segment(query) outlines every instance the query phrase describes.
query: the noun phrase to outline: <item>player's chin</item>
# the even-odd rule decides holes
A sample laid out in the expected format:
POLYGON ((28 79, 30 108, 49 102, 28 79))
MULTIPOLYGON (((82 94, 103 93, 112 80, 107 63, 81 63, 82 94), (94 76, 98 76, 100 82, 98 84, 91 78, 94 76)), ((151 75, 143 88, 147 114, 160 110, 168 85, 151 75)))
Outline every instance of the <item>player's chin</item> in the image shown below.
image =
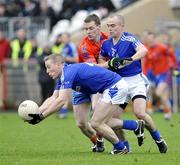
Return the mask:
POLYGON ((56 75, 51 74, 48 75, 53 79, 57 78, 54 76, 56 75))
POLYGON ((90 35, 88 37, 89 40, 94 40, 94 37, 90 35))

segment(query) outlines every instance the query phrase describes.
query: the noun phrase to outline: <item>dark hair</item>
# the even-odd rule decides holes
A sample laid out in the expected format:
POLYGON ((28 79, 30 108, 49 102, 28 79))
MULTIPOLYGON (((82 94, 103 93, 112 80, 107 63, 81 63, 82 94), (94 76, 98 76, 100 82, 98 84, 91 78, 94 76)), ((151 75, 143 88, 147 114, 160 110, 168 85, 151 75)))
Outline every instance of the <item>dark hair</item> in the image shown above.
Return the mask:
POLYGON ((156 33, 148 29, 144 30, 144 32, 145 32, 149 35, 157 36, 156 35, 156 33))
POLYGON ((100 18, 95 14, 91 14, 85 18, 84 22, 87 23, 94 21, 96 25, 100 25, 101 23, 100 18))

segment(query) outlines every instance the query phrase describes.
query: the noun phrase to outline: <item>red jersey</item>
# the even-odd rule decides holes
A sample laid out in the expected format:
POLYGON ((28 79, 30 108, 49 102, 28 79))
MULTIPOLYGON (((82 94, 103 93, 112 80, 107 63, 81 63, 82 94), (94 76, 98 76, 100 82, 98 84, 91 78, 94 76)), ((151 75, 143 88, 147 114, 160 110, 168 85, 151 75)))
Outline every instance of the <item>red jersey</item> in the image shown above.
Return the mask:
POLYGON ((168 72, 172 66, 174 62, 174 54, 170 51, 169 50, 167 46, 162 44, 156 44, 156 45, 149 47, 148 48, 148 53, 145 57, 144 62, 144 70, 145 74, 148 69, 152 69, 153 73, 156 75, 157 75, 168 72))
POLYGON ((0 63, 2 63, 4 59, 8 58, 10 53, 10 44, 8 40, 4 39, 2 40, 0 40, 0 53, 1 51, 0 56, 0 63))
POLYGON ((102 44, 108 37, 105 33, 101 32, 100 41, 101 42, 97 43, 94 41, 89 40, 88 37, 85 37, 80 44, 78 48, 78 59, 79 63, 84 62, 97 63, 98 57, 99 57, 100 49, 102 44))

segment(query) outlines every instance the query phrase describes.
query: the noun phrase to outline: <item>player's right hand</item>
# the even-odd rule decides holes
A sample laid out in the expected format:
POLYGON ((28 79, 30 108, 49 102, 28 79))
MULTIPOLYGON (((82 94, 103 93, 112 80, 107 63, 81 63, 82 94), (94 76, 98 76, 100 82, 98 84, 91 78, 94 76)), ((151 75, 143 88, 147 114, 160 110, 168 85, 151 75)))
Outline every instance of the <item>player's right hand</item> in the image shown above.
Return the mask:
POLYGON ((26 121, 30 124, 34 125, 42 121, 45 117, 44 118, 43 114, 39 113, 41 114, 28 114, 31 118, 32 116, 32 119, 28 121, 26 121))

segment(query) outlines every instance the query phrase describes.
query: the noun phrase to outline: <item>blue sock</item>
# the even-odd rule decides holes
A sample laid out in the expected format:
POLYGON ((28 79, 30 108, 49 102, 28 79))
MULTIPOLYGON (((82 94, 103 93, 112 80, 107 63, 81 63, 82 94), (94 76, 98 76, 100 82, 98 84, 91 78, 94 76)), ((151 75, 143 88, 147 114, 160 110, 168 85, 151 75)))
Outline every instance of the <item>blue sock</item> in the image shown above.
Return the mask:
POLYGON ((160 140, 161 136, 158 130, 153 131, 155 132, 150 132, 151 135, 154 140, 156 141, 160 140))
POLYGON ((61 108, 59 112, 59 114, 67 114, 69 110, 66 108, 61 108))
POLYGON ((128 150, 129 153, 131 149, 130 148, 129 142, 127 141, 122 142, 124 143, 124 144, 128 150))
POLYGON ((132 120, 123 120, 123 124, 122 128, 124 129, 131 130, 136 130, 138 126, 138 123, 136 121, 132 120))
POLYGON ((114 149, 120 150, 124 149, 124 143, 120 141, 118 143, 114 144, 113 143, 114 149))

